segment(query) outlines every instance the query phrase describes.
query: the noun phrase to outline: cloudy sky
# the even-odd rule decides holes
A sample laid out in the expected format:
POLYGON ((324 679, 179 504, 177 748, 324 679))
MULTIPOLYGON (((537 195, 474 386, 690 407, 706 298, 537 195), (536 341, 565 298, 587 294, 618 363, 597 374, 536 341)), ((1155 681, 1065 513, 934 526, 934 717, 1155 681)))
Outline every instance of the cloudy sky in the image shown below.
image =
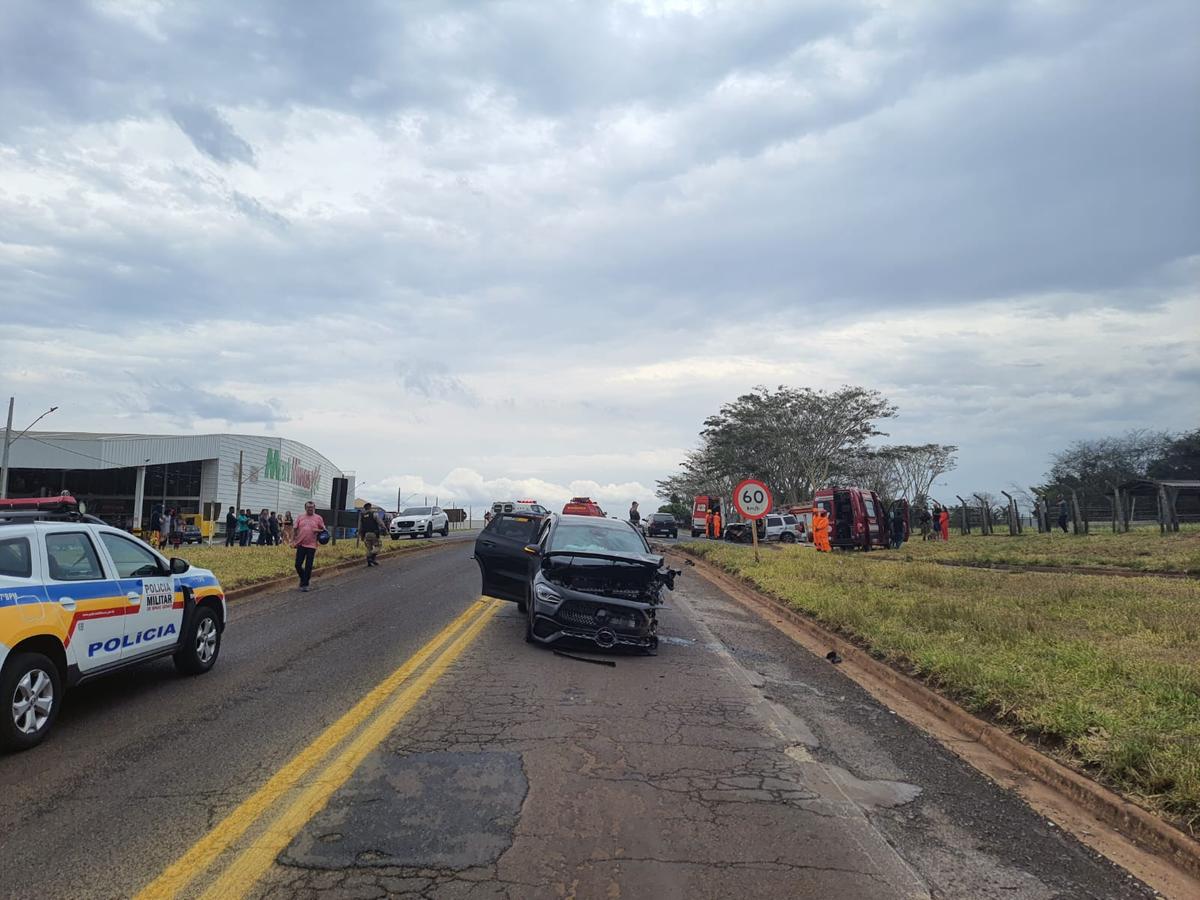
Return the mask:
POLYGON ((962 461, 942 487, 946 494, 1033 483, 1065 442, 1139 427, 1193 429, 1200 418, 1200 6, 1194 0, 970 2, 684 2, 319 3, 0 0, 0 389, 18 397, 17 428, 52 404, 60 407, 45 427, 84 431, 274 433, 307 442, 359 476, 361 496, 394 499, 397 490, 477 503, 517 493, 551 502, 589 492, 619 510, 675 468, 708 413, 753 385, 875 386, 901 408, 888 441, 958 443, 962 461))

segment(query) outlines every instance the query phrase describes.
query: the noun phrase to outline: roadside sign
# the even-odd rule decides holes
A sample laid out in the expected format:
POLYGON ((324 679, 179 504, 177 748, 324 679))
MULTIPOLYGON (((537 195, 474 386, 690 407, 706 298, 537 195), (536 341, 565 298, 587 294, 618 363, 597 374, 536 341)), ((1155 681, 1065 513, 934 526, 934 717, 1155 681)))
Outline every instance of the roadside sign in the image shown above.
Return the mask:
POLYGON ((747 519, 756 520, 766 516, 772 507, 772 498, 769 488, 762 482, 755 479, 746 479, 739 483, 734 492, 734 504, 738 512, 747 519))

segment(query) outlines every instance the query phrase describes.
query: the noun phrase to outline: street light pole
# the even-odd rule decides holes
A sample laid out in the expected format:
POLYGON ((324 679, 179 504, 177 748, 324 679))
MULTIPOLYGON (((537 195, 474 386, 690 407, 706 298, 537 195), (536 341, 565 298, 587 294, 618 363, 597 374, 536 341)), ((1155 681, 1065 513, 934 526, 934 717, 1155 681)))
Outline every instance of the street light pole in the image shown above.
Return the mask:
POLYGON ((10 397, 2 456, 0 460, 0 499, 7 499, 7 493, 9 452, 11 444, 18 440, 44 417, 57 410, 58 406, 53 406, 39 416, 28 426, 16 436, 12 438, 12 421, 14 409, 15 397, 10 397))

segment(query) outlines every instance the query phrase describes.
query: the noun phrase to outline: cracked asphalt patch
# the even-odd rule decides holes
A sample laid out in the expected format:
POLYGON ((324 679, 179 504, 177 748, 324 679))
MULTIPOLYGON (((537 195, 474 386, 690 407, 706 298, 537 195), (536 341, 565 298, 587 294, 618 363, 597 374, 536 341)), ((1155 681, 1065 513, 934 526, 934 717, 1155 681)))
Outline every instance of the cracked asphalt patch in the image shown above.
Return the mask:
POLYGON ((513 833, 528 786, 519 754, 511 751, 470 752, 440 751, 407 755, 373 753, 325 809, 312 820, 281 856, 283 864, 314 868, 336 869, 355 865, 463 869, 494 863, 512 843, 513 833))

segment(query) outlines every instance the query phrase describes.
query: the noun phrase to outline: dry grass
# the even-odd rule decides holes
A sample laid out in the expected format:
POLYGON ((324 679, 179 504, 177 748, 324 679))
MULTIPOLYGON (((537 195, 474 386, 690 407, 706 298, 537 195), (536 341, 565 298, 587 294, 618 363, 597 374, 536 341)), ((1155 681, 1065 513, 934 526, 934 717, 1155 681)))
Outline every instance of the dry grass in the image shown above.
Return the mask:
POLYGON ((990 563, 1051 566, 1080 566, 1200 574, 1200 526, 1188 525, 1176 534, 1161 535, 1156 527, 1135 529, 1128 533, 1117 534, 1094 527, 1092 534, 1079 536, 1057 532, 1050 534, 1027 533, 1016 536, 1002 534, 986 537, 979 535, 961 536, 952 532, 950 542, 916 540, 905 544, 899 551, 879 551, 885 555, 913 561, 933 560, 983 564, 990 563))
POLYGON ((850 554, 819 555, 806 548, 785 547, 756 564, 748 547, 698 542, 691 549, 837 629, 861 639, 878 654, 922 676, 969 709, 995 718, 1063 753, 1093 775, 1171 815, 1194 832, 1200 827, 1200 583, 1191 580, 1034 573, 1010 573, 901 562, 881 562, 850 554))

